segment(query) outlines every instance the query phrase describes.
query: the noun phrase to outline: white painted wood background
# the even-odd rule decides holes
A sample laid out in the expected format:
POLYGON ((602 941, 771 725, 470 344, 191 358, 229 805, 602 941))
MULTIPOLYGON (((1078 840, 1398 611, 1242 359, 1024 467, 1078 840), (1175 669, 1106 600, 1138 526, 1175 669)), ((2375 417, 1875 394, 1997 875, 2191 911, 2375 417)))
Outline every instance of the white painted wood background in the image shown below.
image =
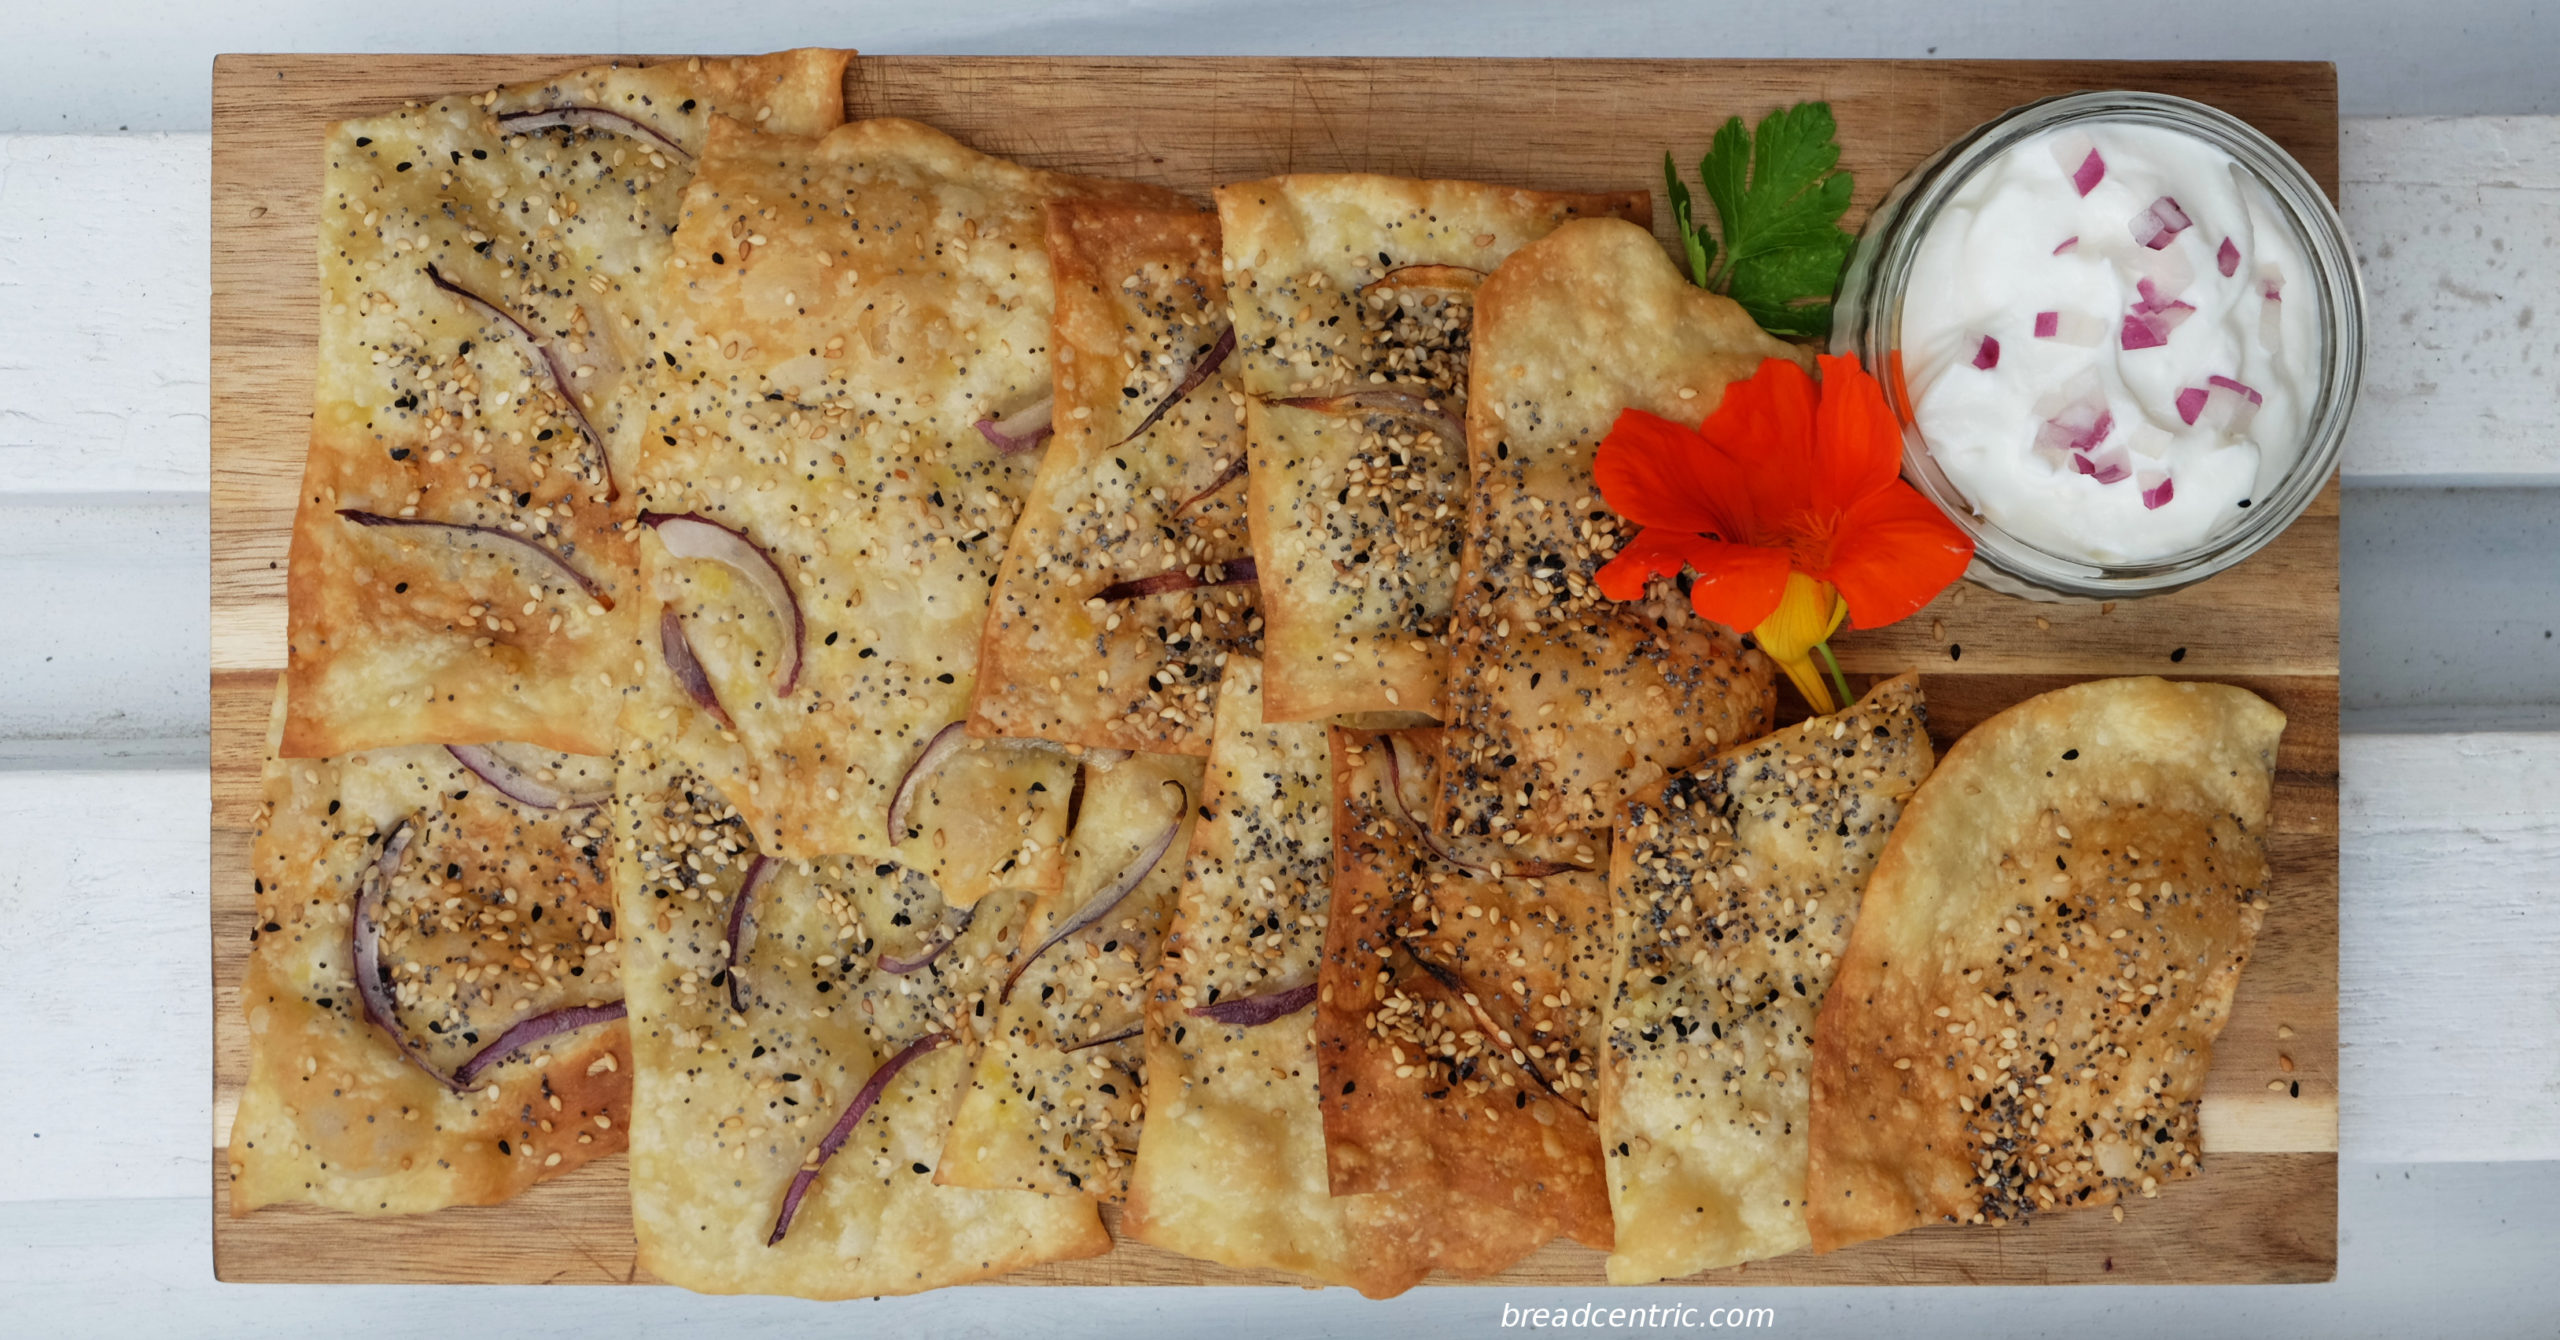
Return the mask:
MULTIPOLYGON (((907 1334, 1442 1334, 1495 1330, 1503 1303, 1557 1303, 1511 1290, 1425 1290, 1388 1305, 1293 1290, 969 1290, 898 1302, 838 1306, 698 1298, 672 1291, 219 1287, 210 1280, 206 777, 207 141, 203 135, 0 135, 0 934, 0 1013, 14 1064, 0 1090, 0 1335, 444 1333, 497 1319, 520 1331, 596 1335, 697 1328, 775 1335, 849 1323, 907 1334)), ((2560 735, 2515 727, 2560 722, 2560 353, 2560 118, 2352 119, 2345 130, 2345 216, 2366 264, 2375 348, 2359 425, 2347 455, 2347 736, 2342 748, 2342 1251, 2339 1284, 2262 1289, 1766 1291, 1717 1297, 1776 1307, 1780 1328, 1951 1334, 2018 1328, 2089 1333, 2552 1334, 2560 1322, 2560 889, 2560 735)), ((1077 4, 1095 27, 1057 49, 1310 50, 1292 40, 1099 40, 1148 22, 1155 7, 1077 4)), ((1393 36, 1376 44, 1338 19, 1323 50, 1471 50, 1484 42, 1429 44, 1408 18, 1363 10, 1393 36)), ((478 43, 484 48, 719 47, 742 43, 616 41, 619 32, 478 43)), ((56 72, 31 67, 0 101, 0 128, 46 129, 23 99, 56 72)), ((456 45, 389 30, 352 46, 456 45)), ((1697 1297, 1660 1291, 1611 1291, 1609 1305, 1697 1297)), ((742 45, 862 36, 800 30, 742 45)), ((941 48, 1039 49, 1017 38, 941 48)), ((1660 50, 1622 33, 1601 51, 1660 50)), ((17 48, 0 0, 0 60, 17 48)), ((1524 34, 1499 50, 1544 50, 1524 34)))

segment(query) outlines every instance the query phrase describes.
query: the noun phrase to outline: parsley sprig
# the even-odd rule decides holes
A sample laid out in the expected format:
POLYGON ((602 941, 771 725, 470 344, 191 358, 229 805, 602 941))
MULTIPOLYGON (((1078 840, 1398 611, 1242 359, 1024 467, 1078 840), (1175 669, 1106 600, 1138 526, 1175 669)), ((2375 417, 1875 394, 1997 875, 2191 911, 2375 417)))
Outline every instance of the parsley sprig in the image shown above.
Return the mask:
POLYGON ((1809 102, 1769 114, 1752 133, 1737 115, 1716 132, 1699 168, 1699 178, 1716 214, 1716 233, 1693 217, 1692 198, 1669 153, 1664 156, 1667 191, 1695 284, 1730 296, 1768 332, 1784 337, 1822 337, 1829 332, 1834 291, 1855 239, 1838 225, 1853 195, 1853 174, 1840 169, 1835 119, 1827 103, 1809 102))

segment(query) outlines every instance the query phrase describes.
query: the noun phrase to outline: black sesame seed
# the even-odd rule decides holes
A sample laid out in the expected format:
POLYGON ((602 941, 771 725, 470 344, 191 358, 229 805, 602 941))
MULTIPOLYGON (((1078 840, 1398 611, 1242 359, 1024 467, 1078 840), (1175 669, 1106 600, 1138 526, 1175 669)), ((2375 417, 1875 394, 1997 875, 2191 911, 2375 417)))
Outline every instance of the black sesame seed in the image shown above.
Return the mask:
POLYGON ((2079 751, 2075 748, 2064 751, 2063 757, 2065 761, 2076 760, 2079 756, 2079 751))
POLYGON ((2170 659, 2173 663, 2177 662, 2181 662, 2185 659, 2187 652, 2187 648, 2181 647, 2174 650, 2170 655, 2170 659))

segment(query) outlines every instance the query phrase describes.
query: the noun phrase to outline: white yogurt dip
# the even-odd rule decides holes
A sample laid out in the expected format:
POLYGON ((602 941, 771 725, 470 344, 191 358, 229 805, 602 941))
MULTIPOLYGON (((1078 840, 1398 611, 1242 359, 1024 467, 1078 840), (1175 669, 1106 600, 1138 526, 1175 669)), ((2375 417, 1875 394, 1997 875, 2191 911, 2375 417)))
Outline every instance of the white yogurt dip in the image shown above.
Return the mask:
POLYGON ((2149 125, 2083 122, 2023 141, 1977 169, 1927 226, 1906 285, 1899 348, 1917 423, 1934 460, 1979 515, 2016 539, 2058 556, 2097 563, 2142 563, 2188 550, 2243 518, 2252 502, 2275 489, 2300 451, 2324 363, 2307 262, 2267 190, 2220 148, 2178 131, 2149 125))

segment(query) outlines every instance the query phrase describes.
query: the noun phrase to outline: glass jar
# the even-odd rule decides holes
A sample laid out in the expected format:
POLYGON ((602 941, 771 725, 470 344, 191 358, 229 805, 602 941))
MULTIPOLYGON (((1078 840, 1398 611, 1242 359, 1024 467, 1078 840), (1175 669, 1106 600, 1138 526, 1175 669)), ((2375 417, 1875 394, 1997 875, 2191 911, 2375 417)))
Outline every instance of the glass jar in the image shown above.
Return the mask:
POLYGON ((1968 578, 2003 593, 2045 600, 2114 600, 2174 591, 2229 569, 2269 543, 2305 510, 2333 475, 2361 380, 2364 357, 2364 300, 2357 266, 2335 210, 2317 183, 2292 157, 2256 129, 2218 109, 2188 99, 2136 91, 2101 91, 2057 96, 2012 109, 1970 132, 1928 159, 1893 187, 1869 217, 1841 282, 1830 351, 1857 355, 1878 378, 1904 432, 1904 476, 1976 542, 1968 578), (1897 374, 1905 294, 1922 242, 1935 218, 1976 170, 2032 137, 2063 127, 2094 122, 2149 125, 2186 133, 2225 152, 2255 178, 2310 265, 2309 282, 2288 284, 2286 301, 2301 293, 2317 300, 2316 326, 2325 336, 2322 364, 2300 451, 2271 495, 2257 499, 2247 516, 2185 551, 2142 562, 2104 563, 2049 552, 2010 535, 1981 515, 1937 465, 1916 422, 1916 407, 1897 374))

